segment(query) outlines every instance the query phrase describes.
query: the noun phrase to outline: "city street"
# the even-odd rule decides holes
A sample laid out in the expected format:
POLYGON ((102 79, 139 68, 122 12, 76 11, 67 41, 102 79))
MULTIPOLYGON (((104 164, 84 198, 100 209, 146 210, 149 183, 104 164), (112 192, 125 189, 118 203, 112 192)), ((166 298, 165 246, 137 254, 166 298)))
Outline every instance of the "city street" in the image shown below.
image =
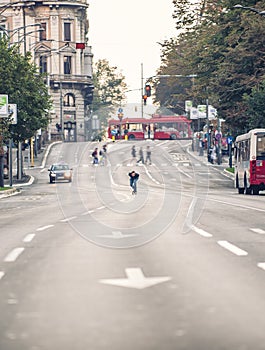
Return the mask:
POLYGON ((104 143, 59 143, 51 148, 45 167, 29 170, 35 179, 34 185, 22 187, 20 194, 0 199, 1 224, 0 247, 0 350, 195 350, 265 350, 265 256, 264 191, 259 196, 239 195, 231 178, 224 171, 225 166, 212 165, 190 149, 191 140, 175 141, 146 141, 130 142, 122 141, 108 144, 106 165, 93 166, 91 155, 95 147, 101 148, 104 143), (73 182, 49 183, 48 169, 51 164, 66 161, 73 169, 73 182), (152 165, 135 164, 131 156, 131 148, 134 143, 138 152, 141 146, 145 155, 147 144, 152 148, 152 165), (133 169, 140 175, 137 195, 132 195, 128 174, 133 169))

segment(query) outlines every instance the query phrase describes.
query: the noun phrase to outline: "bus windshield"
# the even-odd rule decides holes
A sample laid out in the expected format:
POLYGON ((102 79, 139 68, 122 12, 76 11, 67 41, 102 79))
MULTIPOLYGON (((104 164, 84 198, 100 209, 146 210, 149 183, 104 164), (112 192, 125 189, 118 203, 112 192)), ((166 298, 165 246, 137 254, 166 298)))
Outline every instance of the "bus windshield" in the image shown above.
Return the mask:
POLYGON ((257 137, 257 155, 256 159, 259 160, 265 160, 265 134, 258 134, 257 137))

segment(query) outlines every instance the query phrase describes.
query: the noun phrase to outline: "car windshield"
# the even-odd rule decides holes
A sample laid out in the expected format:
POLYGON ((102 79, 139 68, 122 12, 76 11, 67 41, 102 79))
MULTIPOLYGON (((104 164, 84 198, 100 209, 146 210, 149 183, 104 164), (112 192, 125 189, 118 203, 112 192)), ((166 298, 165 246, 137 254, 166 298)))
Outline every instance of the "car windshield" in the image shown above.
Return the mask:
POLYGON ((55 165, 57 166, 53 166, 53 170, 69 170, 69 166, 67 165, 55 165))

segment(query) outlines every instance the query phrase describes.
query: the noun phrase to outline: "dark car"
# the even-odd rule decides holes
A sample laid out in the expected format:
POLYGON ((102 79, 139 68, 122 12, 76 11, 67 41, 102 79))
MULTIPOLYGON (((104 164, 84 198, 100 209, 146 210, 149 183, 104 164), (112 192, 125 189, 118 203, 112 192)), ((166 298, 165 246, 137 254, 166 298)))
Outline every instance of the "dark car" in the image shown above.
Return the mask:
POLYGON ((66 180, 69 182, 73 181, 72 180, 72 170, 69 166, 68 164, 63 164, 59 163, 61 164, 54 164, 48 169, 49 173, 50 183, 61 180, 66 180))

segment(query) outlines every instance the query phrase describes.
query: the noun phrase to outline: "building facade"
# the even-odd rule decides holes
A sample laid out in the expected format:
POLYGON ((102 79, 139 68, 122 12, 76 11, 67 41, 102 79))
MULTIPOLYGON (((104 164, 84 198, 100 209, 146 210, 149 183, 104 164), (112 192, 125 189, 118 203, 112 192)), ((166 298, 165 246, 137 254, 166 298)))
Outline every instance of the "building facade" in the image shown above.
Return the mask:
POLYGON ((1 11, 1 31, 4 28, 9 37, 10 43, 19 43, 22 55, 29 50, 32 54, 32 58, 42 73, 47 75, 46 82, 54 105, 50 113, 50 123, 48 133, 50 138, 62 138, 66 141, 82 141, 86 140, 85 120, 89 117, 89 107, 92 102, 93 96, 92 63, 93 56, 91 48, 88 44, 87 36, 89 27, 87 16, 88 3, 84 0, 72 1, 67 0, 61 1, 31 1, 0 2, 1 11))

